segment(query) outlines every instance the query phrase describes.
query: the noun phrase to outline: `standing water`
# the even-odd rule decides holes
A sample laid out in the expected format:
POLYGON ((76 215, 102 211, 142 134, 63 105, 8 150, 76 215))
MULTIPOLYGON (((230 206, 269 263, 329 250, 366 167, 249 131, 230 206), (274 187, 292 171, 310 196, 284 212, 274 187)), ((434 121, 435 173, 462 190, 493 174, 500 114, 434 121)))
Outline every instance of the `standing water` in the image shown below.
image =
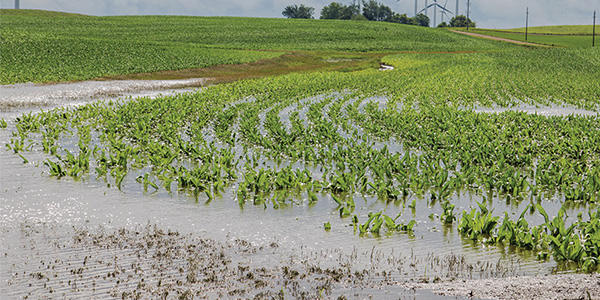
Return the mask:
MULTIPOLYGON (((326 297, 412 299, 449 299, 426 291, 406 290, 400 283, 407 281, 428 281, 437 278, 482 278, 550 273, 556 265, 552 262, 539 262, 526 251, 471 243, 458 235, 455 225, 445 226, 429 215, 441 215, 442 209, 425 199, 417 199, 414 209, 404 208, 399 204, 386 205, 373 198, 356 196, 356 213, 363 221, 369 213, 386 209, 392 216, 403 210, 401 221, 417 220, 414 234, 399 233, 359 236, 348 218, 340 218, 334 201, 319 201, 312 205, 300 199, 296 205, 275 208, 269 205, 245 205, 242 209, 235 197, 235 187, 228 188, 221 196, 209 201, 197 199, 185 193, 145 190, 132 178, 126 178, 121 191, 91 174, 78 179, 50 177, 43 163, 49 155, 39 152, 21 152, 22 157, 5 148, 0 153, 0 180, 1 274, 0 293, 7 298, 98 298, 130 297, 155 298, 159 295, 198 296, 210 298, 309 298, 326 297), (331 230, 323 230, 326 222, 331 223, 331 230)), ((21 114, 56 107, 78 105, 118 97, 151 97, 193 91, 188 89, 167 90, 201 85, 202 80, 158 81, 94 82, 40 86, 28 84, 0 87, 0 119, 8 120, 8 128, 0 130, 0 145, 8 144, 15 128, 14 122, 21 114)), ((477 194, 462 192, 451 199, 458 213, 476 207, 477 194)), ((490 201, 496 211, 506 211, 512 216, 520 214, 525 206, 506 201, 490 201)), ((545 207, 549 214, 556 214, 561 205, 557 203, 545 207)), ((533 216, 533 223, 541 223, 543 218, 533 216)))

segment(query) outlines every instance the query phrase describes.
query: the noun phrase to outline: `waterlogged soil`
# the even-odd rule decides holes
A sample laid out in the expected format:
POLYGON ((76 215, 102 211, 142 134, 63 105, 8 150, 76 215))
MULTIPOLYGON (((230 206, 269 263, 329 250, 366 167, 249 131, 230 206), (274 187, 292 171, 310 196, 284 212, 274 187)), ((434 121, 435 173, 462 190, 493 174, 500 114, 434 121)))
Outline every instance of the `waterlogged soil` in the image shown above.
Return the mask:
MULTIPOLYGON (((355 299, 458 299, 475 297, 505 299, 486 292, 498 288, 480 280, 551 274, 564 268, 553 261, 539 261, 528 252, 507 247, 483 246, 461 238, 455 226, 444 226, 434 217, 441 214, 441 208, 426 197, 415 197, 417 207, 404 209, 400 203, 388 205, 373 198, 356 195, 356 215, 364 221, 369 213, 385 209, 388 216, 403 211, 401 221, 417 220, 414 234, 400 233, 359 236, 348 218, 341 219, 334 201, 306 202, 306 195, 298 195, 294 203, 276 208, 269 205, 239 205, 232 186, 213 200, 190 197, 187 193, 147 192, 130 175, 126 178, 121 192, 93 174, 76 180, 51 178, 41 162, 47 158, 43 153, 25 152, 26 161, 4 148, 0 153, 0 258, 0 293, 8 299, 33 298, 180 298, 355 299), (468 292, 453 294, 433 284, 441 284, 468 292), (324 222, 330 222, 332 230, 323 230, 324 222), (450 296, 438 296, 429 289, 450 296)), ((49 102, 35 101, 36 108, 18 105, 19 109, 2 111, 0 117, 9 121, 9 128, 0 131, 0 142, 3 146, 11 139, 12 121, 22 112, 91 101, 88 95, 82 98, 60 97, 49 102)), ((488 204, 500 215, 504 210, 517 217, 529 202, 487 194, 488 204)), ((457 213, 476 206, 483 194, 476 192, 461 192, 451 199, 457 213)), ((555 215, 561 205, 559 200, 543 202, 548 214, 555 215)), ((574 281, 564 298, 578 299, 580 281, 574 281)), ((533 225, 543 222, 543 217, 533 213, 528 220, 533 225)), ((570 207, 566 213, 574 216, 585 207, 570 207)), ((273 161, 261 161, 262 167, 278 167, 273 161)), ((592 283, 587 290, 593 296, 599 292, 592 283)), ((388 148, 401 150, 401 146, 389 144, 388 148)), ((330 200, 327 195, 318 195, 324 200, 330 200)))
POLYGON ((70 227, 57 224, 35 224, 24 222, 19 227, 3 232, 3 237, 8 243, 3 242, 3 284, 2 289, 3 299, 71 298, 104 299, 116 298, 157 299, 223 299, 232 298, 253 299, 380 299, 384 298, 405 299, 463 299, 455 296, 449 297, 437 296, 430 292, 406 289, 400 285, 393 271, 419 262, 414 258, 401 258, 389 257, 376 250, 363 253, 356 251, 351 255, 345 255, 338 250, 311 251, 301 247, 292 253, 281 251, 277 242, 257 246, 246 240, 232 238, 225 242, 220 242, 191 233, 185 235, 175 231, 163 230, 156 225, 135 226, 130 229, 80 226, 70 227), (358 260, 367 260, 369 266, 365 268, 358 260), (22 243, 15 245, 14 240, 22 243))
POLYGON ((403 285, 410 289, 431 289, 435 294, 446 295, 453 295, 486 299, 513 300, 543 299, 550 300, 581 299, 600 299, 600 274, 564 274, 562 275, 550 275, 519 277, 499 278, 475 280, 463 280, 443 282, 423 283, 411 283, 403 285))

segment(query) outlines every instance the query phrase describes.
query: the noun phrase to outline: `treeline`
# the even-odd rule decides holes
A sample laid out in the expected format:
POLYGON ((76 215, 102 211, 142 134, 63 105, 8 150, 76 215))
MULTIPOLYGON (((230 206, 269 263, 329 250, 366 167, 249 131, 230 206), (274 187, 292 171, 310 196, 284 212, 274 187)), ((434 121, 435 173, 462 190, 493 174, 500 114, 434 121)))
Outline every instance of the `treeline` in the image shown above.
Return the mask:
MULTIPOLYGON (((424 14, 419 14, 413 17, 408 17, 406 13, 402 14, 397 13, 387 6, 374 0, 368 0, 348 5, 338 2, 333 2, 326 6, 321 10, 320 19, 362 20, 379 21, 398 23, 402 24, 423 26, 430 27, 430 20, 428 16, 424 14)), ((300 18, 313 19, 314 8, 300 4, 287 6, 282 13, 285 17, 292 18, 300 18)), ((466 17, 460 15, 452 18, 449 25, 443 21, 438 27, 466 27, 466 17)), ((469 19, 469 27, 475 27, 475 23, 469 19)))
POLYGON ((407 14, 400 14, 395 12, 389 7, 374 0, 372 0, 363 2, 362 10, 360 4, 347 5, 337 2, 333 2, 326 6, 322 9, 320 19, 347 19, 360 20, 381 21, 398 23, 412 25, 429 26, 431 20, 425 14, 419 14, 414 17, 408 17, 407 14))

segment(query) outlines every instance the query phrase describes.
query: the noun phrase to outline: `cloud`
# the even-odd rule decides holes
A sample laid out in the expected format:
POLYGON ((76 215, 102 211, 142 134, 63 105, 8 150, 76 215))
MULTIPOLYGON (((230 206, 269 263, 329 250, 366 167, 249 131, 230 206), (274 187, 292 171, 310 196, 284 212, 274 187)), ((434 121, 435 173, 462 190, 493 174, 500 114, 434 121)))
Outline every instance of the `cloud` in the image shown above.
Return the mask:
MULTIPOLYGON (((315 18, 319 17, 321 8, 333 1, 307 0, 160 0, 97 0, 93 1, 69 0, 21 0, 21 8, 53 10, 94 15, 178 15, 211 16, 282 17, 281 13, 285 6, 295 4, 304 4, 315 8, 315 18)), ((600 0, 472 0, 470 14, 477 23, 478 27, 489 28, 508 28, 523 27, 525 23, 525 9, 529 7, 530 26, 556 25, 591 24, 594 9, 600 12, 600 0)), ((406 13, 410 16, 414 14, 414 0, 378 0, 398 13, 406 13)), ((441 5, 446 4, 447 9, 455 11, 456 0, 438 0, 441 5)), ((0 0, 0 8, 12 8, 15 0, 0 0)), ((466 0, 459 0, 459 6, 460 14, 466 14, 466 0)), ((418 10, 422 9, 425 5, 425 0, 417 0, 418 10)), ((343 3, 350 4, 352 0, 337 0, 343 3)), ((433 21, 433 12, 430 8, 429 15, 433 21)), ((439 12, 436 21, 442 21, 439 12)), ((427 0, 428 5, 434 0, 427 0)))

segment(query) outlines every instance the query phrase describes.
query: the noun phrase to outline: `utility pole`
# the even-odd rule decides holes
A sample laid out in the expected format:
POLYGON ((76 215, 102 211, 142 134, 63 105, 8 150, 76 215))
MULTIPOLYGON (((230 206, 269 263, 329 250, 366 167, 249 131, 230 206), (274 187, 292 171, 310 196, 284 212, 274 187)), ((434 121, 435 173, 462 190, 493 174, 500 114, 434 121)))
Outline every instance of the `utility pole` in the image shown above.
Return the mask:
POLYGON ((466 21, 467 25, 466 29, 468 32, 469 28, 469 20, 470 4, 470 0, 468 0, 467 3, 467 19, 466 21))
POLYGON ((528 37, 528 8, 527 6, 526 13, 526 24, 525 37, 525 41, 527 41, 528 37))
POLYGON ((594 11, 593 24, 593 43, 592 47, 595 47, 595 35, 596 19, 596 11, 594 11))

